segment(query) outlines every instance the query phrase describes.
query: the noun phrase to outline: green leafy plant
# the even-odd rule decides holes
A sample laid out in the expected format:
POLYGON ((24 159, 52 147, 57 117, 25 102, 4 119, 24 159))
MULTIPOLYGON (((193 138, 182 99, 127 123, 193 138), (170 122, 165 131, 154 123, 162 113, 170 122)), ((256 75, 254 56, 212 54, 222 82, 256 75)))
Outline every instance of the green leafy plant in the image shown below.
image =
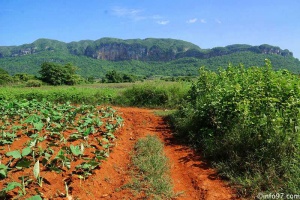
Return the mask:
POLYGON ((199 79, 191 88, 186 103, 172 116, 175 120, 173 124, 181 140, 189 141, 193 145, 200 148, 203 153, 218 169, 221 174, 229 178, 237 184, 242 186, 238 191, 244 196, 252 198, 259 192, 285 192, 295 193, 299 192, 300 156, 300 136, 299 132, 300 120, 300 84, 299 77, 285 70, 277 71, 272 70, 272 66, 269 60, 265 60, 265 65, 261 67, 253 67, 246 69, 243 65, 235 66, 229 65, 227 69, 221 69, 216 73, 201 67, 199 79))
POLYGON ((34 130, 35 131, 39 131, 43 128, 44 124, 41 119, 41 117, 35 114, 34 114, 30 116, 24 121, 24 123, 31 124, 33 126, 34 130))
POLYGON ((77 174, 81 174, 84 178, 86 178, 91 175, 92 175, 92 171, 98 167, 99 167, 100 163, 99 162, 94 160, 89 160, 91 161, 81 163, 81 164, 76 166, 75 169, 76 167, 76 172, 77 174))
POLYGON ((83 155, 84 153, 84 147, 82 143, 81 142, 80 146, 78 145, 76 146, 70 145, 70 149, 73 155, 76 156, 83 155))
POLYGON ((28 168, 32 162, 32 161, 29 160, 25 157, 28 156, 31 152, 31 148, 29 147, 25 147, 24 150, 23 148, 21 153, 19 150, 17 150, 11 151, 6 153, 6 156, 11 157, 14 159, 19 159, 16 164, 16 168, 21 169, 23 167, 24 167, 28 168))
POLYGON ((15 189, 16 188, 22 188, 22 185, 18 182, 9 182, 6 187, 1 190, 0 193, 0 197, 5 197, 8 192, 15 189))
POLYGON ((4 164, 0 164, 0 178, 2 179, 7 177, 7 175, 8 167, 5 165, 4 164))
POLYGON ((36 179, 39 186, 42 187, 43 179, 40 175, 40 166, 39 159, 35 164, 33 170, 33 174, 35 179, 36 179))
MULTIPOLYGON (((111 141, 115 130, 122 125, 115 119, 120 120, 113 109, 109 108, 99 108, 95 106, 82 104, 74 106, 67 102, 63 104, 50 102, 46 99, 39 101, 33 99, 29 101, 27 100, 0 101, 0 115, 2 116, 0 120, 0 145, 5 145, 9 144, 8 148, 14 149, 15 139, 21 137, 28 137, 30 138, 23 149, 5 152, 0 148, 0 153, 9 158, 8 164, 0 164, 0 178, 5 180, 11 173, 17 172, 23 168, 33 168, 33 177, 39 187, 42 187, 44 179, 41 175, 40 167, 43 166, 49 171, 53 171, 59 173, 63 172, 69 175, 76 173, 84 179, 93 174, 93 170, 95 170, 108 155, 108 150, 113 145, 111 141), (71 164, 79 159, 81 164, 75 167, 75 171, 71 171, 71 164), (103 141, 98 143, 93 142, 95 138, 103 141), (71 141, 75 143, 68 146, 66 141, 71 141), (110 130, 105 128, 106 124, 110 126, 110 130), (84 154, 86 150, 88 153, 84 154), (109 132, 107 136, 106 132, 109 132)), ((26 176, 21 176, 20 183, 14 181, 1 191, 2 197, 15 188, 19 188, 19 195, 26 195, 26 187, 33 181, 26 176)))
POLYGON ((40 195, 36 195, 31 197, 30 197, 25 200, 42 200, 41 196, 40 195))

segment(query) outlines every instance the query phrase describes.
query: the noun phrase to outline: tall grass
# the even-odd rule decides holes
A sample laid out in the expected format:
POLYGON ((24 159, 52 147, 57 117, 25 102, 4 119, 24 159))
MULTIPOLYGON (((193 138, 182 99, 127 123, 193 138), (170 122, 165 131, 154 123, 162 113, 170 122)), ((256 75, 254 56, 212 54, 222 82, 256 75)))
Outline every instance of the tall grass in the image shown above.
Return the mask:
POLYGON ((39 100, 46 99, 52 102, 64 102, 69 101, 73 103, 104 104, 108 104, 128 106, 157 107, 177 107, 183 100, 186 96, 191 83, 185 82, 176 82, 154 81, 150 81, 143 83, 123 83, 101 84, 95 84, 71 86, 45 86, 36 88, 20 87, 0 87, 0 99, 10 100, 15 99, 25 99, 29 100, 34 99, 39 100))
POLYGON ((198 82, 192 86, 189 92, 189 99, 173 117, 175 126, 181 138, 185 138, 191 143, 201 148, 205 156, 210 159, 219 170, 221 174, 228 177, 236 184, 240 186, 238 190, 242 196, 254 196, 259 192, 281 192, 294 194, 300 192, 300 93, 300 82, 298 77, 284 70, 275 72, 271 68, 271 63, 267 60, 263 68, 254 67, 246 69, 242 66, 230 66, 225 70, 221 70, 217 73, 211 72, 201 68, 198 82))
POLYGON ((179 106, 183 102, 187 95, 187 93, 192 83, 184 82, 171 82, 173 83, 162 81, 154 81, 152 82, 148 82, 130 87, 123 91, 121 96, 115 100, 117 104, 130 106, 149 107, 175 108, 179 106))
POLYGON ((155 136, 148 135, 146 138, 139 139, 135 146, 135 151, 133 152, 132 163, 136 169, 134 173, 134 177, 131 183, 130 183, 123 187, 128 187, 141 194, 147 197, 147 199, 171 199, 176 196, 173 191, 173 186, 169 171, 170 169, 169 162, 163 151, 163 145, 161 141, 155 136))
POLYGON ((111 103, 113 98, 114 98, 119 94, 119 90, 115 89, 105 88, 88 88, 60 86, 54 87, 50 87, 32 88, 22 88, 4 87, 0 88, 0 99, 4 100, 23 99, 31 100, 33 99, 40 100, 45 99, 52 102, 61 102, 61 103, 69 101, 73 103, 81 103, 96 104, 111 103))

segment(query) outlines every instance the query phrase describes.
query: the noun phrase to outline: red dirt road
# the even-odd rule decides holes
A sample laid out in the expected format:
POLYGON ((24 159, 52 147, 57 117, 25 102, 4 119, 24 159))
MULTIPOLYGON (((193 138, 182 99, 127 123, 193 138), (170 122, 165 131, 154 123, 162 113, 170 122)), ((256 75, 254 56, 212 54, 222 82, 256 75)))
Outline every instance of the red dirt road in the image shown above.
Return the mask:
MULTIPOLYGON (((210 168, 197 153, 190 149, 177 143, 172 137, 171 130, 161 117, 155 115, 153 110, 136 108, 120 108, 116 107, 117 113, 123 117, 124 121, 124 126, 115 133, 117 139, 107 160, 101 163, 100 169, 95 170, 95 174, 89 177, 85 180, 80 180, 78 176, 73 174, 69 175, 65 173, 52 173, 45 171, 41 172, 44 179, 43 187, 38 188, 39 194, 46 200, 54 200, 63 199, 74 200, 78 199, 83 200, 97 200, 101 199, 120 200, 147 199, 144 194, 134 195, 130 189, 121 187, 132 180, 132 176, 131 153, 137 140, 150 134, 158 136, 165 145, 165 154, 169 159, 171 166, 171 177, 173 181, 175 193, 180 193, 180 195, 173 199, 184 200, 200 200, 204 199, 211 200, 219 200, 236 199, 233 191, 222 181, 217 178, 215 171, 210 168), (67 192, 64 183, 68 183, 68 198, 65 197, 67 192)), ((26 190, 27 194, 18 198, 17 188, 11 191, 8 199, 25 199, 38 193, 34 187, 28 187, 26 190)), ((21 182, 17 179, 22 176, 30 176, 32 169, 27 169, 24 171, 16 171, 9 176, 8 181, 16 181, 21 182)), ((20 138, 14 145, 14 149, 21 149, 25 142, 24 138, 20 138)), ((0 192, 4 186, 6 179, 0 182, 0 192)), ((5 156, 1 162, 7 163, 5 156)), ((38 186, 34 181, 31 186, 38 186)))
MULTIPOLYGON (((120 187, 130 181, 130 154, 137 139, 144 137, 149 134, 158 136, 165 144, 165 152, 170 161, 171 167, 171 176, 173 180, 174 187, 174 191, 182 194, 174 199, 183 200, 203 199, 212 200, 219 200, 236 199, 233 191, 220 180, 218 179, 214 170, 208 167, 206 163, 201 160, 201 156, 197 155, 193 150, 179 144, 176 144, 172 138, 170 129, 161 117, 155 115, 152 110, 135 108, 116 108, 118 112, 124 119, 124 126, 117 135, 118 139, 117 144, 107 161, 103 163, 100 170, 96 173, 97 179, 92 185, 99 185, 94 192, 93 198, 87 194, 86 198, 105 199, 145 199, 140 196, 134 196, 129 189, 121 190, 120 187)), ((76 190, 73 190, 73 195, 76 196, 76 190)))

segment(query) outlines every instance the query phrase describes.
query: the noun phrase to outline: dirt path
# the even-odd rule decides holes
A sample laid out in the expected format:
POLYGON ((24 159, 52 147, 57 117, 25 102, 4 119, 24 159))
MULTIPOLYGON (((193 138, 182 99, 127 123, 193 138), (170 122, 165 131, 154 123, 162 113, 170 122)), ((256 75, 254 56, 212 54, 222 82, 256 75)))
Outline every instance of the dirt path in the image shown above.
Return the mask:
POLYGON ((86 199, 143 199, 137 196, 133 196, 129 189, 122 190, 119 188, 130 180, 130 155, 136 140, 149 134, 157 135, 165 144, 165 152, 170 160, 171 166, 171 175, 174 182, 174 188, 175 192, 185 192, 176 199, 186 199, 190 200, 197 199, 207 199, 212 200, 233 199, 234 193, 223 182, 218 179, 213 169, 211 169, 202 161, 200 156, 188 148, 175 143, 171 136, 171 131, 161 117, 154 115, 152 110, 133 108, 116 108, 125 121, 124 127, 117 134, 118 139, 113 151, 107 161, 103 163, 100 170, 96 172, 96 178, 89 181, 89 185, 84 184, 80 187, 73 186, 72 192, 75 197, 77 192, 83 193, 86 192, 86 199), (93 194, 89 193, 92 189, 93 194))

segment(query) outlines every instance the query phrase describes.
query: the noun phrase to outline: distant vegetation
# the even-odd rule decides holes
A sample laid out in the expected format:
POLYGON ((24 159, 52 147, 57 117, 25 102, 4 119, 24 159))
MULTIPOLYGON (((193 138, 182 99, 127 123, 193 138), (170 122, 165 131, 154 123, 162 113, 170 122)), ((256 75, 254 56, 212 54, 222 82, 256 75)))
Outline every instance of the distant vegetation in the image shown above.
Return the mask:
POLYGON ((145 79, 143 77, 139 77, 134 75, 119 73, 114 70, 113 70, 109 72, 108 72, 102 80, 102 83, 119 83, 130 82, 134 82, 139 80, 141 81, 145 79))
POLYGON ((76 75, 76 70, 77 68, 70 63, 64 65, 60 65, 58 64, 46 62, 42 64, 41 69, 39 72, 41 76, 41 80, 51 85, 73 85, 78 84, 81 82, 83 82, 82 78, 78 75, 76 75))
MULTIPOLYGON (((86 78, 81 77, 81 76, 75 73, 79 68, 73 65, 74 64, 69 63, 62 65, 57 63, 45 62, 41 65, 41 69, 39 72, 39 76, 36 76, 24 73, 19 73, 12 76, 9 75, 8 72, 0 68, 0 79, 1 77, 0 85, 6 85, 10 84, 10 85, 14 84, 15 85, 19 83, 25 83, 26 86, 31 87, 39 87, 43 84, 54 85, 76 85, 86 83, 96 83, 95 77, 91 76, 86 78)), ((117 71, 113 70, 106 73, 104 78, 101 79, 100 82, 105 83, 123 83, 128 82, 132 83, 138 81, 143 81, 147 78, 143 76, 138 76, 116 72, 117 71)))
POLYGON ((196 45, 184 41, 169 39, 122 40, 110 38, 104 38, 94 41, 88 40, 77 42, 66 43, 54 40, 42 39, 36 41, 31 44, 27 44, 19 46, 4 47, 0 47, 0 68, 4 69, 12 75, 19 73, 23 73, 37 75, 40 70, 43 63, 48 62, 60 64, 71 63, 79 68, 77 73, 85 78, 90 77, 97 79, 104 78, 106 74, 114 70, 119 73, 148 77, 157 75, 166 76, 181 76, 198 75, 198 69, 202 66, 215 71, 220 67, 227 67, 229 63, 236 65, 243 63, 245 67, 257 66, 261 66, 266 58, 272 60, 274 70, 283 69, 287 69, 294 73, 300 73, 300 61, 292 56, 292 53, 287 50, 282 50, 278 47, 267 45, 254 46, 246 45, 231 45, 224 47, 218 47, 210 49, 201 49, 196 45))

